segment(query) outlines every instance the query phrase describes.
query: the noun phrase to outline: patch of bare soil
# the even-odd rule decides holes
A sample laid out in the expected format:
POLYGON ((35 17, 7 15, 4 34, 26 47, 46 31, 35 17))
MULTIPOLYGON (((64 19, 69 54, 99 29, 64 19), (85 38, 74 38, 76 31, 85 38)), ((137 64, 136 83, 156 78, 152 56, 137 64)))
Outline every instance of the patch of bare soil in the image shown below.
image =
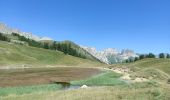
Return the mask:
POLYGON ((46 84, 58 82, 69 82, 73 80, 78 80, 86 78, 99 73, 102 72, 98 69, 92 68, 83 68, 65 67, 59 67, 55 68, 35 68, 13 69, 0 69, 0 87, 17 86, 34 85, 42 84, 46 84))

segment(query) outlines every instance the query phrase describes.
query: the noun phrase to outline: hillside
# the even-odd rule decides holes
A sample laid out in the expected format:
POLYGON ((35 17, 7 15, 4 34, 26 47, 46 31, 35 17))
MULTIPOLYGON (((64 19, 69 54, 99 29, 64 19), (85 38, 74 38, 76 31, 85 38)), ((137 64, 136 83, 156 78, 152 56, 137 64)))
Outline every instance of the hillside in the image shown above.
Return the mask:
POLYGON ((24 36, 22 36, 17 33, 13 33, 10 35, 6 35, 7 38, 9 38, 10 42, 14 42, 15 43, 27 45, 40 48, 48 49, 53 50, 57 50, 73 56, 82 58, 87 59, 93 60, 96 61, 100 61, 97 59, 85 50, 78 45, 70 41, 60 41, 48 40, 44 40, 38 41, 28 38, 27 38, 24 36))
POLYGON ((99 60, 91 54, 82 48, 78 45, 71 41, 63 41, 59 42, 56 42, 57 48, 57 50, 64 52, 64 53, 78 57, 79 57, 92 60, 97 61, 101 62, 99 61, 101 60, 99 60), (65 47, 63 51, 63 48, 60 48, 63 47, 65 47), (60 47, 59 49, 59 44, 60 46, 60 47))
POLYGON ((92 61, 87 59, 84 59, 76 57, 71 56, 63 53, 63 52, 52 50, 43 49, 43 48, 32 47, 24 45, 17 44, 8 42, 0 41, 0 62, 1 68, 4 67, 37 67, 54 66, 80 66, 89 67, 100 66, 105 65, 101 63, 96 61, 92 61))
POLYGON ((165 59, 161 58, 163 59, 153 58, 149 58, 141 60, 131 63, 126 64, 122 64, 112 65, 115 67, 120 67, 129 68, 131 71, 130 76, 133 78, 137 77, 149 79, 155 81, 155 80, 158 81, 159 79, 159 82, 163 82, 167 83, 168 79, 170 79, 170 59, 165 59))
POLYGON ((133 72, 132 77, 136 76, 141 77, 148 78, 146 79, 158 80, 160 81, 161 80, 166 83, 168 80, 169 78, 170 80, 170 59, 143 59, 145 60, 138 61, 127 66, 134 70, 134 74, 133 72))
POLYGON ((0 23, 0 40, 5 41, 6 41, 19 44, 32 46, 35 47, 48 49, 53 50, 57 50, 73 56, 82 58, 87 59, 93 60, 95 61, 99 61, 98 59, 89 53, 78 45, 74 43, 71 41, 56 41, 47 37, 40 37, 35 35, 31 33, 25 32, 23 32, 17 29, 13 28, 10 27, 4 24, 0 23))
POLYGON ((137 61, 133 63, 131 63, 127 66, 137 71, 140 70, 147 68, 153 68, 158 69, 164 72, 165 72, 170 75, 170 59, 165 59, 161 58, 163 59, 149 58, 151 59, 147 58, 149 59, 145 59, 137 61))

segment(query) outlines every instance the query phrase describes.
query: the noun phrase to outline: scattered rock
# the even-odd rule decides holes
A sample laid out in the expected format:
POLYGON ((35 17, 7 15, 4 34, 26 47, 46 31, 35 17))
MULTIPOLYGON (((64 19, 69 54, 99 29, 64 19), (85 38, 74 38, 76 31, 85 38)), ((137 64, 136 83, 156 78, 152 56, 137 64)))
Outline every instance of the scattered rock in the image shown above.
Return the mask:
POLYGON ((129 75, 130 74, 125 74, 127 75, 123 75, 121 78, 124 80, 131 80, 131 79, 129 75))
POLYGON ((112 71, 117 72, 115 73, 126 74, 130 72, 130 69, 128 68, 112 68, 112 71))
POLYGON ((145 82, 149 80, 145 78, 144 78, 137 77, 134 81, 135 82, 145 82))
POLYGON ((89 87, 87 85, 83 85, 79 88, 85 89, 89 87))

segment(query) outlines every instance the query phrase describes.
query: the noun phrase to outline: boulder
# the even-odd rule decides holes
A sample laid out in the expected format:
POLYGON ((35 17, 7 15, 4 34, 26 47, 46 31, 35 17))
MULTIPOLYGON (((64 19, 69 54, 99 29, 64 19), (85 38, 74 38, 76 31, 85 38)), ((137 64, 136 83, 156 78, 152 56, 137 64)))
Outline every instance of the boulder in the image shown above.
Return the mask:
POLYGON ((86 85, 82 85, 80 88, 84 89, 89 87, 86 85))

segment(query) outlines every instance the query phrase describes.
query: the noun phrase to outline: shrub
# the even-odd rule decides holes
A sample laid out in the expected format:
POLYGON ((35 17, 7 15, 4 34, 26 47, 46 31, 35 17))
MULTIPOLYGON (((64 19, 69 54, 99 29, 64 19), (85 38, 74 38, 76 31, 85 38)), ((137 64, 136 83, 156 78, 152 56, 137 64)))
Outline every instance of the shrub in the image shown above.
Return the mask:
POLYGON ((170 84, 170 79, 168 79, 167 83, 170 84))

